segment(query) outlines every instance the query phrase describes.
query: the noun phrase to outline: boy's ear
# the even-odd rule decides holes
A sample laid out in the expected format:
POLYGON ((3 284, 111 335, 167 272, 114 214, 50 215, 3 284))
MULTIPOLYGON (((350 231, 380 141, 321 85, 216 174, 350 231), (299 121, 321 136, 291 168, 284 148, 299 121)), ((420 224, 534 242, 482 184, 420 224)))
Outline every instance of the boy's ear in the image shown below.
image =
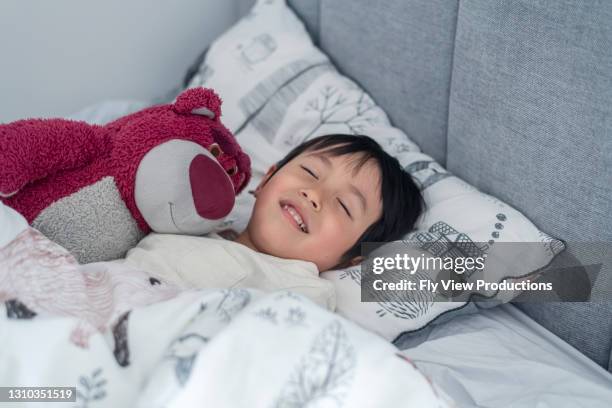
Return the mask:
POLYGON ((362 262, 365 258, 364 256, 357 256, 353 258, 348 262, 348 266, 353 266, 357 265, 362 262))
POLYGON ((269 167, 269 168, 264 176, 264 180, 267 181, 271 176, 277 168, 277 166, 278 165, 274 164, 273 165, 269 167))
POLYGON ((356 256, 351 259, 337 265, 331 268, 335 270, 339 269, 343 269, 357 265, 362 262, 365 258, 364 256, 356 256))
POLYGON ((277 168, 277 164, 273 164, 275 165, 270 166, 263 178, 260 182, 256 188, 254 192, 255 196, 261 189, 269 179, 277 168))

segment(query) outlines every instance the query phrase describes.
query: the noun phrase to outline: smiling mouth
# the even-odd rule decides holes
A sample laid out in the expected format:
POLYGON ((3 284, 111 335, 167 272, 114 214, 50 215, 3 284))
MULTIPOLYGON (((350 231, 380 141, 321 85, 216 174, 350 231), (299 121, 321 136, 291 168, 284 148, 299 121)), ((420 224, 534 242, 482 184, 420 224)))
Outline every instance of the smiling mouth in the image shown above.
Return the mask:
POLYGON ((282 211, 284 211, 286 215, 297 227, 300 230, 304 233, 309 233, 308 227, 301 216, 295 208, 291 205, 287 203, 281 203, 281 207, 282 211))

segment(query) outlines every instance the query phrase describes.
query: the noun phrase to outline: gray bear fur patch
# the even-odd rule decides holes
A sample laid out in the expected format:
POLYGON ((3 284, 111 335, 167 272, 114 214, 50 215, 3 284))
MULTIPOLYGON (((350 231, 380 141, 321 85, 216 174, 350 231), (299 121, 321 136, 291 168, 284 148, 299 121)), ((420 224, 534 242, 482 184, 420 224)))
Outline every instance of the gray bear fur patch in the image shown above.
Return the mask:
POLYGON ((105 177, 93 185, 85 187, 78 192, 59 200, 41 212, 32 223, 33 227, 55 242, 61 245, 72 253, 80 263, 86 263, 104 261, 122 258, 130 248, 134 247, 145 234, 140 230, 121 197, 112 177, 105 177))

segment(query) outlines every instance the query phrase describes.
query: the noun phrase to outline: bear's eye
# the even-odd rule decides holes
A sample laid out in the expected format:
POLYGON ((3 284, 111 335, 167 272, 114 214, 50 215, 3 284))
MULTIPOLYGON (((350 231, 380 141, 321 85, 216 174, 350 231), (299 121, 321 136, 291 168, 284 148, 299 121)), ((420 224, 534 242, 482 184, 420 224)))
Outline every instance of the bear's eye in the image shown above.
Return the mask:
POLYGON ((214 143, 209 146, 209 150, 212 155, 216 158, 220 156, 222 152, 222 151, 218 144, 216 143, 214 143))
POLYGON ((233 166, 233 167, 227 170, 228 175, 232 176, 237 173, 237 166, 233 166))

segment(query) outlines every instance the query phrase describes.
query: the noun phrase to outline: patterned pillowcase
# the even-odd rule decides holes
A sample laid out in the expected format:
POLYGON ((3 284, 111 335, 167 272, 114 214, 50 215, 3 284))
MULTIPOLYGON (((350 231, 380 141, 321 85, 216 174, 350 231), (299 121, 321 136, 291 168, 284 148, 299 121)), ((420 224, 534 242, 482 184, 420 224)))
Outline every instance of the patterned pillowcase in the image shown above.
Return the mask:
MULTIPOLYGON (((391 126, 387 116, 359 86, 349 79, 339 74, 326 55, 314 46, 302 23, 283 0, 263 0, 257 2, 249 13, 210 45, 203 61, 187 87, 205 86, 214 89, 223 99, 222 121, 233 132, 238 141, 251 158, 253 175, 247 190, 256 186, 269 166, 282 158, 292 147, 310 138, 329 133, 366 133, 380 143, 390 153, 398 157, 409 152, 418 152, 419 148, 400 130, 391 126)), ((250 194, 242 194, 237 197, 234 209, 219 229, 233 228, 238 231, 246 227, 254 201, 250 194)))
MULTIPOLYGON (((416 230, 402 238, 413 248, 420 248, 428 254, 441 257, 449 250, 458 252, 458 256, 473 257, 486 256, 484 273, 475 273, 466 280, 474 282, 484 276, 485 282, 519 281, 528 275, 534 280, 536 274, 550 263, 564 248, 564 243, 541 231, 520 212, 492 196, 483 193, 447 171, 429 156, 418 152, 411 152, 405 156, 402 165, 420 183, 427 209, 417 223, 416 230)), ((361 302, 361 267, 354 267, 346 270, 324 272, 321 276, 334 282, 337 293, 337 308, 339 313, 377 332, 389 340, 396 339, 400 334, 421 329, 434 320, 445 321, 451 316, 476 311, 472 303, 464 300, 469 297, 464 293, 460 301, 450 302, 434 301, 430 291, 372 292, 375 302, 361 302)), ((480 290, 471 292, 496 300, 478 304, 487 307, 512 300, 520 292, 480 290)), ((395 271, 396 278, 413 279, 409 273, 395 271)))
MULTIPOLYGON (((324 54, 314 46, 302 23, 282 0, 263 0, 257 2, 247 15, 212 44, 198 71, 188 86, 210 86, 221 95, 224 101, 223 120, 252 159, 253 175, 249 189, 255 187, 269 166, 282 158, 289 150, 312 137, 332 133, 366 134, 379 142, 385 150, 397 158, 404 168, 420 183, 428 209, 418 222, 416 231, 404 238, 435 254, 436 242, 458 243, 470 241, 479 252, 488 255, 486 269, 496 269, 502 278, 522 277, 547 265, 564 244, 540 231, 519 212, 500 201, 479 191, 448 172, 429 156, 425 154, 400 130, 391 126, 386 114, 359 85, 339 73, 324 54), (541 242, 540 246, 518 255, 526 259, 517 269, 511 262, 516 253, 494 250, 498 242, 541 242)), ((402 333, 419 329, 443 315, 450 316, 452 311, 466 312, 475 309, 466 302, 434 302, 426 298, 416 301, 411 298, 381 298, 374 302, 361 302, 361 274, 359 266, 342 270, 325 272, 320 276, 333 282, 337 293, 337 311, 342 315, 392 340, 402 333)), ((238 231, 246 227, 254 201, 252 195, 238 195, 235 208, 220 229, 231 227, 238 231)))

